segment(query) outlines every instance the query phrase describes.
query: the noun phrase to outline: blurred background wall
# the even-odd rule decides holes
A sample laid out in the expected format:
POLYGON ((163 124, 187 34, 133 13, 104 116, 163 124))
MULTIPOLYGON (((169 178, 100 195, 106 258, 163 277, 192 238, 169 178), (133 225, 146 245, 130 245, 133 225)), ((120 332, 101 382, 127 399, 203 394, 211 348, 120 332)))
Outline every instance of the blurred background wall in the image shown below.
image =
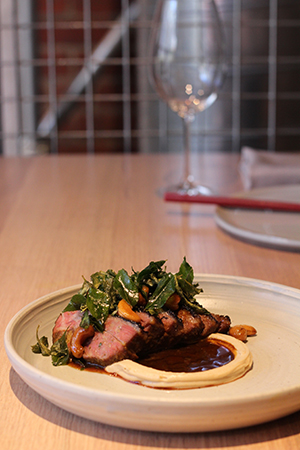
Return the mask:
MULTIPOLYGON (((5 155, 28 155, 49 152, 53 153, 106 152, 177 152, 181 150, 182 121, 161 102, 149 84, 147 73, 147 54, 152 15, 156 2, 152 0, 0 0, 0 152, 5 155)), ((198 115, 193 126, 193 148, 197 151, 239 152, 243 145, 274 151, 300 151, 300 0, 216 0, 224 23, 229 64, 228 77, 218 99, 209 109, 198 115)))

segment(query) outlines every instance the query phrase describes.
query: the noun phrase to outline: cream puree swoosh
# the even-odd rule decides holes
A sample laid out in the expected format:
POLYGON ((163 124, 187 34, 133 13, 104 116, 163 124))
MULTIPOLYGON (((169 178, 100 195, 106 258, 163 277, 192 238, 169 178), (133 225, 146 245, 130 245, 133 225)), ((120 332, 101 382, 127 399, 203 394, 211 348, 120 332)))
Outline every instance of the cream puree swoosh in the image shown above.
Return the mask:
POLYGON ((176 373, 172 372, 163 371, 144 366, 136 362, 127 359, 119 362, 114 363, 106 367, 105 370, 110 373, 114 373, 126 380, 133 382, 138 382, 145 386, 157 388, 184 389, 205 387, 223 384, 231 382, 241 377, 251 369, 253 363, 252 356, 246 344, 231 336, 218 333, 214 333, 207 339, 222 341, 226 347, 226 343, 233 347, 235 355, 233 360, 225 365, 202 372, 187 373, 181 372, 176 373))

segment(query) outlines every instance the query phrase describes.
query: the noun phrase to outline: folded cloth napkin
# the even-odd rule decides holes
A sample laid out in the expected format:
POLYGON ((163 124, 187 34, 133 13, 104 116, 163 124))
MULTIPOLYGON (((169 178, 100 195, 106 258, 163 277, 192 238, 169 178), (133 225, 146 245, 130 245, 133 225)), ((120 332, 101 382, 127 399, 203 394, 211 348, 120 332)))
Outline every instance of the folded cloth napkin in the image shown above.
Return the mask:
POLYGON ((300 183, 300 153, 283 153, 260 150, 256 150, 248 147, 243 147, 241 151, 241 156, 239 164, 239 169, 244 188, 246 190, 258 187, 287 184, 295 184, 300 183))

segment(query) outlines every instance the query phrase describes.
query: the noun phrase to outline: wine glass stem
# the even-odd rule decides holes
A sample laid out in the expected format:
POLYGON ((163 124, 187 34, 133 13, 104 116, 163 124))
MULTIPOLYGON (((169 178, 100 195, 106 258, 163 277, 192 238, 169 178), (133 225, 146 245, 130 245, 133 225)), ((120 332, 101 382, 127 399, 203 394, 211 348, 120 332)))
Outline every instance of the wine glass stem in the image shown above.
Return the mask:
POLYGON ((190 141, 191 135, 191 123, 194 119, 190 117, 187 117, 183 118, 184 140, 184 181, 187 182, 194 180, 191 174, 191 166, 190 162, 191 152, 191 145, 190 141))

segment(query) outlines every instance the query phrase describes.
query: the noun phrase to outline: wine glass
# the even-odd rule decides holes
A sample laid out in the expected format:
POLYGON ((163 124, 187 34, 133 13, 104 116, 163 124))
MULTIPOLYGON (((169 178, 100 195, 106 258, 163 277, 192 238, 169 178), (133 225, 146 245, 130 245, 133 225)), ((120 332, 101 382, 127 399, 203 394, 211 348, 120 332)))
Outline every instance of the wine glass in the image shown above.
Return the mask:
POLYGON ((178 116, 182 118, 184 131, 184 179, 177 185, 166 189, 180 194, 195 195, 208 195, 212 193, 209 188, 196 183, 190 169, 190 148, 191 124, 194 120, 196 115, 210 106, 217 98, 218 91, 222 85, 226 71, 223 28, 214 0, 159 0, 153 20, 150 42, 150 77, 155 90, 158 94, 178 116))

